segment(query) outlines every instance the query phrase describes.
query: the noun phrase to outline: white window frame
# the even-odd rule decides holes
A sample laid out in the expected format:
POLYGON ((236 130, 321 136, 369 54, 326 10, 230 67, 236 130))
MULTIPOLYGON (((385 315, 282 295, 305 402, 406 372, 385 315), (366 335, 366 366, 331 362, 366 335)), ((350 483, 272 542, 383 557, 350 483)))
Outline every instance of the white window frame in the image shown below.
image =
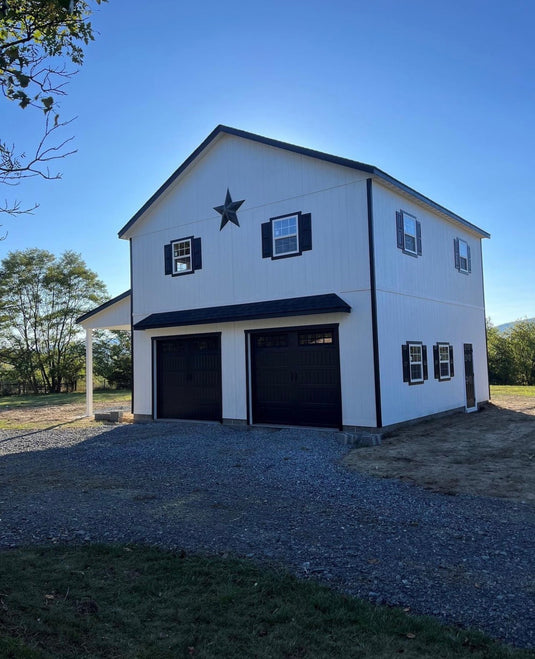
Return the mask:
POLYGON ((172 274, 175 275, 188 273, 193 272, 193 263, 192 238, 184 238, 186 239, 181 239, 171 242, 172 268, 172 274), (175 246, 188 243, 189 247, 189 250, 187 254, 181 255, 175 255, 175 246), (176 268, 180 260, 181 259, 189 258, 189 267, 180 269, 176 268))
POLYGON ((439 342, 437 343, 438 357, 438 368, 439 380, 447 380, 451 379, 450 360, 450 343, 439 342), (442 364, 447 364, 447 374, 443 375, 442 372, 442 364), (447 358, 442 360, 441 349, 444 349, 447 354, 447 358))
POLYGON ((423 350, 423 343, 409 342, 407 344, 408 348, 409 368, 409 381, 411 384, 422 383, 424 382, 424 373, 423 350), (421 374, 419 378, 413 378, 412 369, 413 365, 420 365, 420 374, 421 374), (412 352, 411 348, 416 348, 419 350, 420 358, 421 359, 412 361, 412 352))
POLYGON ((410 254, 418 255, 417 230, 417 219, 413 216, 403 211, 402 210, 403 228, 403 249, 410 254), (414 250, 408 248, 407 245, 407 235, 414 240, 414 250), (409 230, 407 226, 408 222, 412 223, 414 228, 413 232, 409 230))
POLYGON ((459 253, 459 268, 460 272, 469 273, 468 245, 468 243, 460 238, 458 241, 459 253), (465 267, 463 267, 463 259, 465 262, 465 267))
POLYGON ((272 257, 277 258, 289 255, 292 255, 300 253, 299 244, 299 215, 295 213, 272 219, 272 257), (278 237, 276 237, 276 225, 280 222, 291 219, 291 218, 295 218, 295 232, 278 237), (276 252, 276 247, 277 241, 294 237, 296 238, 296 249, 280 252, 276 252))

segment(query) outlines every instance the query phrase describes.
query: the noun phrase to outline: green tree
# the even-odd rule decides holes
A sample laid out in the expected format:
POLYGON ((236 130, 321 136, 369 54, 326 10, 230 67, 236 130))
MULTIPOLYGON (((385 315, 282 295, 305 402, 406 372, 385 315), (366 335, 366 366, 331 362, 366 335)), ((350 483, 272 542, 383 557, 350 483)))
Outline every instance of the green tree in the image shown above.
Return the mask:
POLYGON ((507 334, 511 347, 512 356, 516 375, 516 384, 525 385, 535 385, 535 322, 526 319, 516 321, 507 334))
POLYGON ((79 254, 67 250, 59 259, 47 251, 34 248, 10 253, 0 264, 0 350, 3 362, 11 365, 23 381, 35 392, 60 392, 65 383, 71 383, 83 365, 83 352, 76 348, 80 330, 76 323, 76 318, 106 298, 106 289, 95 273, 88 269, 79 254))
POLYGON ((491 323, 490 319, 487 319, 487 332, 488 362, 489 378, 490 384, 514 384, 516 381, 516 371, 512 348, 508 335, 502 332, 491 323))
POLYGON ((93 365, 95 374, 104 378, 113 386, 129 389, 132 385, 131 337, 130 332, 118 330, 112 331, 103 330, 98 332, 93 345, 93 365))
MULTIPOLYGON (((26 153, 18 148, 4 135, 0 135, 0 183, 15 185, 23 178, 37 176, 47 179, 59 178, 60 174, 49 170, 50 162, 70 154, 68 144, 72 138, 54 143, 55 133, 69 122, 59 122, 58 98, 65 94, 65 84, 74 72, 67 68, 67 61, 77 67, 82 64, 84 54, 83 47, 93 40, 93 30, 89 21, 90 5, 84 0, 0 0, 0 88, 7 100, 16 102, 22 108, 37 108, 44 118, 43 134, 36 146, 26 153)), ((0 207, 0 211, 14 215, 34 210, 21 208, 20 202, 15 201, 0 207)), ((92 0, 98 4, 107 0, 92 0)))

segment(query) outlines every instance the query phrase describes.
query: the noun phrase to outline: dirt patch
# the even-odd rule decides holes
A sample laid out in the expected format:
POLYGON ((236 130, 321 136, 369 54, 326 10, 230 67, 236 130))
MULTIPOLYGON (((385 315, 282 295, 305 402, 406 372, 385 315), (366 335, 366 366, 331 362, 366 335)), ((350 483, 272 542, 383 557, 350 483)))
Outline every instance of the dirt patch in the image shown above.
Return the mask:
MULTIPOLYGON (((73 425, 77 427, 86 427, 96 424, 93 418, 85 417, 86 409, 85 402, 56 405, 51 405, 5 408, 1 412, 2 429, 43 429, 56 427, 64 425, 73 425)), ((133 417, 130 413, 130 403, 111 404, 107 402, 94 402, 94 412, 102 412, 112 410, 123 410, 123 422, 131 422, 133 417)))
POLYGON ((461 413, 412 425, 396 431, 379 446, 355 449, 346 456, 344 464, 352 469, 385 478, 396 478, 414 483, 432 490, 450 494, 464 493, 496 497, 535 504, 535 398, 516 396, 497 396, 482 411, 470 414, 461 413))

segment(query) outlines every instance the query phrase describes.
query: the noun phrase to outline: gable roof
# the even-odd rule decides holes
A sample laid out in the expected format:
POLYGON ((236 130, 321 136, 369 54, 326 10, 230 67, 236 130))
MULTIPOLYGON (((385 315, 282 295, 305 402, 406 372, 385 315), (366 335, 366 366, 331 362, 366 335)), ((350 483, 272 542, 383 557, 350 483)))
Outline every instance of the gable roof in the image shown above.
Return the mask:
POLYGON ((490 234, 474 225, 463 218, 428 198, 374 166, 356 161, 265 137, 245 131, 222 125, 218 125, 214 130, 201 144, 179 167, 133 216, 123 227, 117 235, 121 238, 145 212, 201 154, 220 134, 227 134, 313 158, 353 169, 370 174, 388 186, 396 189, 412 197, 417 201, 429 206, 434 210, 450 219, 455 221, 484 238, 490 238, 490 234))

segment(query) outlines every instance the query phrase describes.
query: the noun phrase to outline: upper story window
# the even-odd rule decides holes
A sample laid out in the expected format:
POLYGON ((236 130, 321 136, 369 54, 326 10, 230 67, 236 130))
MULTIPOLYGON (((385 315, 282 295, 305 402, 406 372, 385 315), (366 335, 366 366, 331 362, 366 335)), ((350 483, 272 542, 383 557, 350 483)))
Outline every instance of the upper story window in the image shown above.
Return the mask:
POLYGON ((412 342, 410 341, 402 346, 403 381, 412 384, 422 384, 428 377, 427 354, 427 347, 420 342, 412 342))
POLYGON ((404 211, 397 211, 396 215, 397 247, 407 254, 414 256, 422 255, 421 223, 412 215, 404 211))
POLYGON ((201 239, 190 236, 171 241, 164 246, 164 258, 165 274, 174 276, 190 274, 202 268, 202 262, 201 239))
POLYGON ((455 265, 456 269, 463 273, 467 274, 471 272, 471 253, 470 246, 463 240, 455 237, 454 242, 454 251, 455 265))
POLYGON ((305 251, 312 250, 311 214, 298 212, 272 218, 261 225, 262 235, 262 257, 265 258, 277 259, 301 255, 305 251))
POLYGON ((173 274, 185 273, 192 271, 192 260, 191 239, 184 240, 176 241, 171 243, 172 247, 173 261, 173 274))
POLYGON ((273 256, 279 256, 289 254, 293 254, 299 251, 298 232, 298 216, 296 215, 273 219, 272 227, 273 239, 273 256))

